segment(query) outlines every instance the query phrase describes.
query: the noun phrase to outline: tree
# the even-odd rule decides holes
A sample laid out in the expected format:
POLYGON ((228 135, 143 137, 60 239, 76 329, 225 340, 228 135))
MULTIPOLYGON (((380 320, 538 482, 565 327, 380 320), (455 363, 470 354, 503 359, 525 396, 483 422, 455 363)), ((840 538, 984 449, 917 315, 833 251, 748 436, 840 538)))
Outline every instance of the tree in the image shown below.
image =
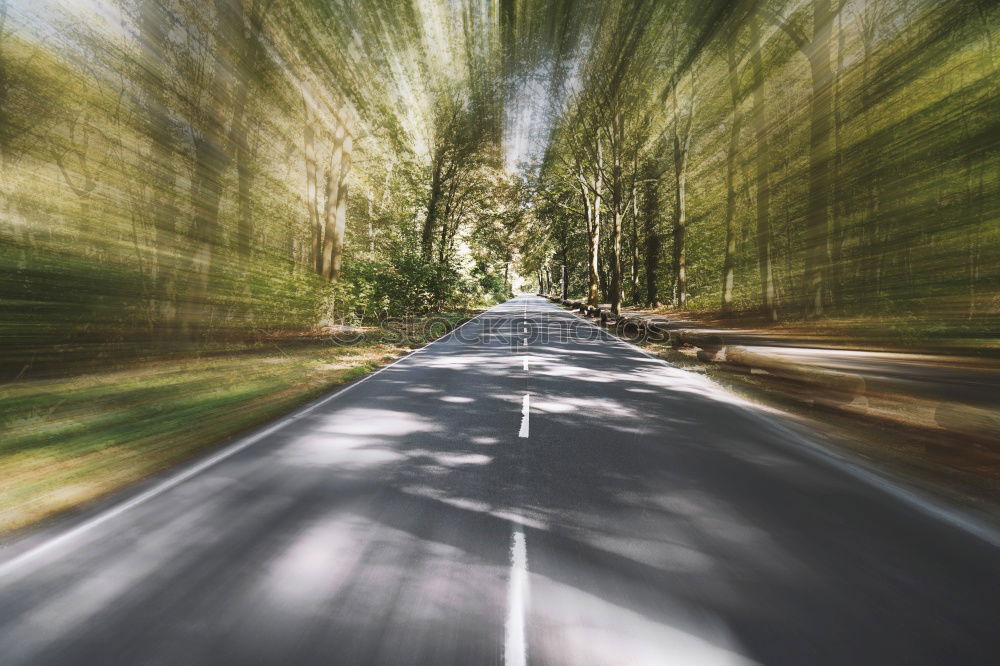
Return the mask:
MULTIPOLYGON (((659 307, 658 276, 658 271, 662 246, 659 226, 661 201, 659 174, 661 170, 654 165, 653 158, 649 157, 647 161, 643 182, 643 210, 644 260, 645 304, 652 307, 659 307)), ((653 156, 662 152, 662 144, 652 151, 653 156)))
POLYGON ((809 148, 809 187, 805 238, 804 310, 808 317, 821 317, 824 313, 827 274, 829 261, 827 242, 832 166, 831 128, 833 116, 831 53, 833 22, 846 0, 836 0, 839 6, 833 7, 833 0, 811 0, 811 21, 794 22, 777 14, 772 15, 777 23, 809 61, 811 82, 809 148))
POLYGON ((303 118, 303 144, 305 164, 306 188, 306 201, 311 237, 311 262, 315 271, 320 275, 323 271, 323 227, 320 214, 318 175, 319 171, 316 145, 317 123, 312 106, 312 101, 307 95, 307 87, 303 86, 302 96, 303 118))
POLYGON ((348 180, 352 164, 353 138, 342 120, 337 126, 325 182, 325 204, 324 209, 325 233, 323 242, 322 275, 328 281, 338 281, 341 275, 345 238, 347 202, 349 187, 348 180))
POLYGON ((735 184, 740 133, 742 122, 740 107, 742 96, 738 70, 736 37, 733 33, 727 43, 726 51, 727 77, 729 84, 732 112, 726 161, 726 202, 725 225, 726 231, 723 266, 722 311, 728 313, 732 312, 735 273, 736 233, 736 191, 735 184))
POLYGON ((770 186, 769 182, 770 160, 765 102, 765 81, 762 61, 758 19, 754 16, 750 18, 749 25, 750 42, 749 47, 753 86, 751 115, 756 145, 755 167, 756 171, 756 240, 760 290, 760 307, 771 321, 777 321, 776 295, 772 259, 772 243, 770 223, 770 186))
POLYGON ((672 135, 674 190, 674 203, 672 223, 673 247, 674 292, 673 301, 676 307, 684 308, 687 304, 687 256, 686 245, 687 223, 687 173, 693 133, 692 128, 695 111, 695 96, 696 82, 694 73, 690 73, 690 94, 687 112, 682 112, 678 100, 679 79, 671 85, 670 97, 672 101, 672 135))

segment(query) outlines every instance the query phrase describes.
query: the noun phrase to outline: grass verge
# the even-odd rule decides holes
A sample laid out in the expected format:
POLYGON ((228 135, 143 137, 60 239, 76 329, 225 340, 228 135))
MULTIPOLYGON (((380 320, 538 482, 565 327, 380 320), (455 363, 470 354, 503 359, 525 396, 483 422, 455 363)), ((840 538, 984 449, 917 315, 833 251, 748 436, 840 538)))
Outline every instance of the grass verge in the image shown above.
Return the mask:
POLYGON ((349 345, 311 342, 235 354, 154 361, 114 371, 0 385, 0 535, 8 535, 40 521, 98 499, 228 441, 236 435, 275 418, 333 388, 364 375, 401 356, 411 348, 430 341, 465 318, 464 312, 435 316, 433 326, 410 325, 406 331, 368 330, 349 345))

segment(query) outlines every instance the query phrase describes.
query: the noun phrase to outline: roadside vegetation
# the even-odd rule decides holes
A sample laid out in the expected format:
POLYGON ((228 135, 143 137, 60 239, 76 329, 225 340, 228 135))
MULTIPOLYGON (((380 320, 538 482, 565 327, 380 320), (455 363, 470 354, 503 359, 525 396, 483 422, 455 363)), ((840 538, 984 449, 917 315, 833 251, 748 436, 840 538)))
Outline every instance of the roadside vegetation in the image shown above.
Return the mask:
POLYGON ((337 329, 326 336, 273 340, 250 346, 191 357, 152 360, 127 365, 126 369, 0 384, 0 404, 4 404, 0 450, 0 535, 87 503, 187 459, 285 413, 332 388, 358 378, 450 330, 468 317, 467 313, 447 312, 397 323, 387 328, 337 329))
POLYGON ((581 37, 586 49, 565 38, 554 59, 566 68, 555 79, 554 123, 537 178, 538 233, 547 239, 531 246, 541 291, 608 305, 616 315, 622 306, 662 308, 681 318, 687 310, 741 322, 805 322, 822 330, 832 318, 845 339, 877 333, 905 344, 967 344, 968 348, 996 347, 1000 316, 1000 220, 999 216, 997 6, 973 0, 947 3, 881 0, 750 1, 746 2, 599 3, 592 17, 596 30, 581 37))
POLYGON ((435 45, 408 3, 388 3, 366 16, 349 2, 226 0, 132 0, 89 3, 22 3, 0 0, 0 207, 1 380, 28 379, 156 356, 162 357, 295 332, 308 333, 327 325, 372 323, 390 317, 480 306, 506 299, 516 278, 509 240, 522 223, 525 195, 517 177, 502 167, 500 92, 486 67, 495 52, 461 53, 458 33, 435 45))

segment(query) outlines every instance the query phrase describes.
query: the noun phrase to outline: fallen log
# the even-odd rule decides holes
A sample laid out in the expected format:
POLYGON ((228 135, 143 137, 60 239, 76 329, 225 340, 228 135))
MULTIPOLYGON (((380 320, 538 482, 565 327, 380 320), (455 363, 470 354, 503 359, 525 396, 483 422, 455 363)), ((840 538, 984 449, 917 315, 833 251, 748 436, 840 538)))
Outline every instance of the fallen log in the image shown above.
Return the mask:
POLYGON ((725 362, 746 368, 762 370, 778 377, 811 386, 815 390, 807 395, 808 399, 822 403, 830 402, 837 404, 851 402, 864 395, 866 386, 865 379, 861 375, 800 364, 774 354, 764 353, 738 346, 729 346, 724 348, 725 362))

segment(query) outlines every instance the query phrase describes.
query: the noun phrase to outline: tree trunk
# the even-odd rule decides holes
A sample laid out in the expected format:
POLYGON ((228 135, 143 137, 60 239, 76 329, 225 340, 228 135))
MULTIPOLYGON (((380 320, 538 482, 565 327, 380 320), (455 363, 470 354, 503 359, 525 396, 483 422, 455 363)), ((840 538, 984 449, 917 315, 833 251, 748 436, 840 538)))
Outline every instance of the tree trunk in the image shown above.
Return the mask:
POLYGON ((451 187, 446 200, 444 214, 441 216, 438 253, 438 263, 442 265, 446 264, 446 257, 447 243, 449 228, 449 223, 451 216, 451 211, 454 195, 454 187, 451 187))
POLYGON ((613 157, 612 170, 612 189, 611 196, 612 206, 611 261, 611 276, 609 288, 609 299, 611 311, 614 315, 619 315, 621 306, 623 285, 622 276, 622 241, 624 212, 623 207, 623 178, 621 160, 621 141, 616 141, 612 146, 613 157))
POLYGON ((246 118, 250 89, 262 55, 255 32, 259 27, 260 16, 247 16, 244 5, 246 0, 216 0, 216 6, 224 26, 224 34, 235 60, 233 70, 235 92, 233 98, 231 120, 229 130, 229 142, 235 158, 237 174, 237 225, 236 244, 240 271, 245 273, 248 268, 252 242, 253 226, 250 201, 253 181, 252 154, 246 118), (250 25, 246 25, 249 17, 250 25))
POLYGON ((621 261, 622 243, 621 243, 623 215, 619 201, 614 208, 618 209, 613 212, 612 246, 612 266, 610 286, 610 298, 611 312, 616 315, 620 314, 622 295, 622 278, 621 261))
POLYGON ((755 17, 750 22, 750 62, 753 74, 752 117, 757 150, 755 162, 756 170, 756 240, 760 281, 760 305, 767 317, 772 321, 777 321, 776 299, 772 258, 772 241, 769 216, 769 201, 770 197, 769 174, 770 161, 765 110, 765 97, 763 65, 760 50, 759 25, 755 17))
POLYGON ((730 39, 727 50, 728 79, 730 90, 732 110, 732 122, 727 153, 726 184, 726 234, 723 271, 722 312, 727 313, 732 312, 735 271, 736 233, 735 211, 736 203, 735 176, 739 137, 742 121, 742 116, 739 110, 740 98, 740 89, 735 46, 735 39, 730 39))
POLYGON ((195 168, 191 184, 191 202, 194 215, 190 236, 192 241, 189 275, 190 285, 185 294, 181 320, 182 331, 190 338, 197 327, 205 324, 210 306, 210 298, 214 253, 220 244, 218 219, 222 188, 222 173, 227 163, 227 156, 218 143, 222 140, 221 125, 209 112, 205 133, 195 141, 195 168))
POLYGON ((188 274, 189 280, 180 322, 182 331, 187 338, 193 336, 196 327, 207 325, 211 302, 211 294, 214 254, 221 245, 220 239, 219 216, 224 172, 232 159, 226 151, 227 137, 221 117, 220 101, 213 97, 225 88, 226 68, 222 53, 215 53, 212 78, 205 92, 206 98, 199 130, 194 142, 194 169, 191 181, 191 205, 194 214, 190 234, 192 242, 188 274))
POLYGON ((638 303, 640 299, 639 290, 639 285, 640 265, 638 203, 637 186, 633 179, 631 190, 632 214, 631 237, 630 303, 638 303))
POLYGON ((164 50, 166 46, 164 30, 166 19, 159 0, 145 0, 142 6, 139 30, 143 54, 141 76, 144 98, 143 105, 148 138, 150 142, 150 154, 152 219, 156 245, 151 276, 156 300, 157 316, 164 339, 168 339, 177 315, 176 304, 176 254, 177 238, 175 226, 176 216, 175 195, 177 175, 174 168, 175 149, 165 96, 167 88, 162 75, 164 50))
POLYGON ((449 186, 446 201, 444 213, 441 220, 440 242, 438 256, 438 263, 444 265, 448 256, 448 240, 452 232, 451 227, 451 221, 456 212, 456 194, 458 186, 458 177, 453 177, 449 186))
POLYGON ((426 216, 423 225, 421 240, 421 256, 425 262, 430 263, 433 255, 433 236, 436 224, 438 203, 442 193, 442 181, 443 157, 437 156, 432 174, 431 189, 429 195, 426 216))
POLYGON ((645 244, 645 270, 646 292, 646 304, 652 307, 659 306, 657 276, 661 246, 658 224, 659 210, 659 195, 656 181, 647 184, 645 196, 644 228, 645 244))
POLYGON ((686 175, 681 168, 677 170, 681 173, 675 174, 677 191, 674 210, 673 233, 674 294, 673 299, 675 307, 684 308, 686 303, 686 205, 684 187, 682 182, 686 175))
MULTIPOLYGON (((338 124, 325 179, 324 225, 321 273, 325 280, 332 281, 333 277, 333 259, 337 242, 337 204, 341 182, 340 176, 341 166, 344 156, 344 145, 346 137, 346 128, 338 124)), ((344 241, 341 237, 340 241, 341 247, 344 241)))
POLYGON ((304 113, 304 153, 306 177, 306 195, 311 235, 311 255, 313 267, 318 274, 322 274, 323 264, 322 256, 323 230, 319 212, 318 195, 318 185, 314 119, 307 98, 304 93, 302 98, 304 113))
POLYGON ((369 187, 367 191, 368 217, 367 221, 368 233, 369 255, 369 261, 375 261, 375 240, 374 217, 374 199, 371 187, 369 187))
MULTIPOLYGON (((584 202, 588 236, 588 291, 587 300, 590 305, 599 305, 600 301, 599 287, 600 279, 600 211, 602 203, 600 194, 601 188, 600 178, 595 179, 595 192, 592 203, 589 190, 583 180, 583 176, 579 174, 581 192, 584 202)), ((597 153, 600 157, 600 147, 597 153)))
POLYGON ((844 67, 845 33, 840 16, 838 14, 837 27, 837 64, 833 85, 833 157, 831 166, 833 179, 831 212, 832 216, 832 226, 829 245, 830 266, 829 277, 831 299, 834 307, 840 309, 843 305, 843 253, 844 237, 843 222, 847 214, 846 197, 842 189, 842 164, 843 160, 841 135, 843 126, 842 113, 843 102, 842 83, 844 67))
POLYGON ((610 264, 610 251, 608 238, 605 238, 600 249, 600 255, 598 267, 599 291, 598 304, 610 302, 610 282, 608 274, 608 268, 610 264))
MULTIPOLYGON (((595 306, 600 304, 600 295, 599 291, 601 266, 600 257, 600 243, 602 198, 599 193, 594 196, 592 211, 592 220, 593 228, 591 232, 592 243, 590 261, 590 276, 588 298, 588 303, 595 306)), ((596 181, 596 190, 601 191, 601 183, 599 177, 596 181)))
POLYGON ((241 266, 241 272, 245 274, 249 267, 254 229, 251 200, 254 181, 254 172, 251 160, 250 150, 245 144, 237 147, 236 157, 237 161, 237 204, 238 224, 237 228, 238 250, 241 266))
POLYGON ((349 184, 348 180, 352 164, 353 137, 348 133, 343 142, 343 154, 339 176, 339 185, 337 193, 336 219, 330 280, 337 281, 341 278, 346 229, 346 221, 349 190, 349 184))
POLYGON ((690 144, 693 107, 687 120, 687 129, 682 134, 679 130, 680 119, 677 112, 676 89, 673 94, 675 115, 673 140, 675 193, 673 229, 674 293, 674 303, 676 307, 682 308, 686 307, 687 301, 686 250, 686 187, 687 165, 690 144))
POLYGON ((808 203, 805 236, 804 303, 806 316, 812 318, 823 317, 828 263, 828 250, 827 246, 831 164, 830 133, 833 112, 831 90, 832 82, 831 53, 832 20, 830 0, 813 0, 813 36, 807 56, 810 66, 812 93, 810 103, 810 138, 808 203))

